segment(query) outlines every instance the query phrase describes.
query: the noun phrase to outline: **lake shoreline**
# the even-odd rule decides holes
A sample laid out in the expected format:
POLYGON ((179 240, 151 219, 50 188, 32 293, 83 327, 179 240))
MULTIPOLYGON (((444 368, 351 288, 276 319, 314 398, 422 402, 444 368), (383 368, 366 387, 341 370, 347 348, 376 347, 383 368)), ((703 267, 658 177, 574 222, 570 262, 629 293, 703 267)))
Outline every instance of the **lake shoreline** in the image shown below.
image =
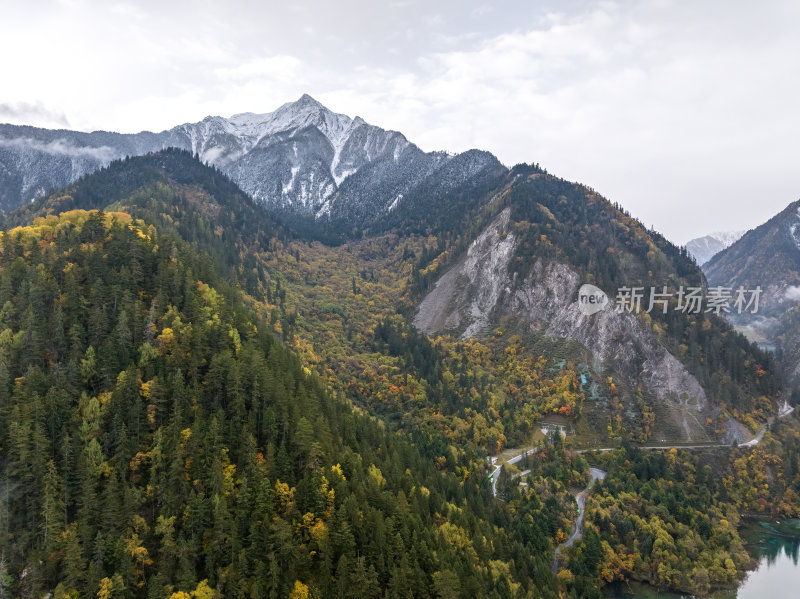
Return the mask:
MULTIPOLYGON (((749 590, 755 585, 762 585, 766 571, 782 560, 784 574, 793 575, 800 579, 800 567, 797 560, 800 549, 800 519, 786 519, 776 520, 759 513, 758 517, 744 516, 738 528, 750 556, 752 567, 748 568, 736 586, 717 586, 710 590, 708 594, 698 595, 686 590, 657 588, 646 580, 634 578, 605 585, 604 592, 607 599, 649 599, 653 598, 666 599, 744 599, 765 596, 761 590, 749 590), (765 567, 760 581, 755 575, 762 570, 765 567), (793 563, 785 563, 788 558, 793 563)), ((778 591, 769 595, 770 599, 781 599, 797 596, 793 594, 781 594, 780 585, 778 591)), ((775 579, 774 584, 782 584, 773 571, 769 577, 775 579)))

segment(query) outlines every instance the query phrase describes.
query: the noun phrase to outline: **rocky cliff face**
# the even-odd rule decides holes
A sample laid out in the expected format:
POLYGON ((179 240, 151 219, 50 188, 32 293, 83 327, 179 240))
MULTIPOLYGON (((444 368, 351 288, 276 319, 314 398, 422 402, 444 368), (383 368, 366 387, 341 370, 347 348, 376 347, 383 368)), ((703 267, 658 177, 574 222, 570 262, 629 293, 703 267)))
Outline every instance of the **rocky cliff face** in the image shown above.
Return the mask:
POLYGON ((431 335, 446 332, 468 338, 482 335, 503 319, 511 319, 524 330, 541 333, 549 337, 575 341, 591 352, 596 372, 620 378, 634 389, 640 383, 652 401, 657 421, 655 426, 673 441, 707 441, 704 420, 711 411, 705 392, 695 377, 689 373, 682 363, 667 351, 654 334, 640 319, 631 314, 618 312, 611 301, 595 314, 584 314, 578 307, 578 291, 582 282, 578 273, 565 264, 537 260, 523 279, 509 274, 516 243, 514 234, 509 231, 510 209, 505 208, 471 245, 465 257, 441 277, 420 305, 414 321, 415 327, 431 335))
POLYGON ((464 260, 441 277, 435 288, 421 303, 414 323, 417 328, 430 335, 444 331, 459 332, 464 339, 484 333, 491 323, 491 318, 501 296, 509 285, 508 268, 513 253, 515 237, 507 232, 510 216, 510 209, 506 208, 481 234, 471 245, 464 260))

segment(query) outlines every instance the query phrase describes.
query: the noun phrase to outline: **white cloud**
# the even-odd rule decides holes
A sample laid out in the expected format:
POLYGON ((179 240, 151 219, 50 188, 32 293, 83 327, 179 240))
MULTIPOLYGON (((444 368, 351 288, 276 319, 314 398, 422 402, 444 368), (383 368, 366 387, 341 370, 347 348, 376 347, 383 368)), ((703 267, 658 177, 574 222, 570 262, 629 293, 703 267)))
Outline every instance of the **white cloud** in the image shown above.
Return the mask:
POLYGON ((46 143, 30 138, 25 137, 11 138, 4 138, 0 137, 0 147, 11 147, 23 150, 27 149, 50 154, 75 158, 85 157, 92 158, 101 162, 107 163, 118 157, 115 150, 107 146, 92 147, 84 146, 77 146, 64 139, 56 139, 46 143))
POLYGON ((5 103, 0 103, 0 122, 7 122, 13 124, 23 125, 35 122, 42 126, 68 128, 69 123, 66 117, 63 113, 49 109, 40 102, 9 102, 5 103))
POLYGON ((262 77, 286 79, 297 76, 302 70, 302 61, 295 57, 287 55, 277 55, 257 58, 240 64, 215 68, 215 73, 221 80, 240 82, 262 77))
MULTIPOLYGON (((478 146, 495 152, 504 162, 538 161, 557 174, 585 182, 628 208, 637 216, 681 242, 713 229, 754 227, 798 197, 800 177, 792 159, 800 118, 793 106, 800 84, 787 74, 800 71, 800 44, 789 24, 770 39, 747 37, 749 11, 739 9, 739 21, 729 26, 728 39, 708 39, 706 30, 685 31, 683 16, 659 18, 658 8, 644 18, 611 5, 573 16, 550 15, 543 29, 503 34, 484 42, 478 49, 425 56, 415 77, 401 74, 409 83, 399 89, 391 84, 398 78, 390 72, 382 85, 393 92, 378 102, 392 105, 378 122, 395 125, 423 146, 456 149, 478 146)), ((371 91, 355 84, 357 94, 371 91)), ((709 29, 726 24, 707 22, 709 29)))
POLYGON ((483 4, 471 10, 471 15, 478 18, 490 13, 495 9, 489 4, 483 4))
MULTIPOLYGON (((689 1, 505 3, 488 12, 485 2, 397 2, 390 6, 355 0, 335 4, 303 2, 286 7, 240 0, 234 8, 207 0, 97 4, 75 1, 7 11, 0 26, 0 53, 20 58, 0 62, 6 104, 57 107, 78 129, 158 130, 213 114, 265 112, 307 92, 332 108, 402 132, 425 149, 464 150, 474 146, 490 150, 506 163, 537 161, 556 174, 590 185, 680 243, 713 230, 752 228, 800 196, 800 175, 793 161, 800 122, 795 100, 800 93, 800 38, 796 35, 800 9, 794 2, 689 1)), ((31 124, 54 125, 30 111, 31 124)))

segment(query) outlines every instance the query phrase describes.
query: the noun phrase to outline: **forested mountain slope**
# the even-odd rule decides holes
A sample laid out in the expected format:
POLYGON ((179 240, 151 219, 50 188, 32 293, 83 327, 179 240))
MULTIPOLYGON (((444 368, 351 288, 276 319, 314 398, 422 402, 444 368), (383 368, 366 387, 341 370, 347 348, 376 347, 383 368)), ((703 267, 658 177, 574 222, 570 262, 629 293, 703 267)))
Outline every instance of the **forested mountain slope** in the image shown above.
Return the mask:
MULTIPOLYGON (((421 260, 414 275, 417 288, 429 293, 417 309, 415 324, 427 334, 447 333, 467 338, 491 338, 498 330, 576 341, 591 353, 593 377, 603 381, 593 391, 595 402, 584 402, 584 407, 608 401, 602 412, 612 415, 611 429, 625 430, 643 440, 656 432, 659 439, 695 441, 738 432, 738 426, 731 417, 746 419, 752 430, 771 413, 782 385, 771 355, 756 348, 704 304, 695 312, 681 308, 679 291, 695 288, 708 292, 702 272, 686 253, 640 223, 589 188, 554 177, 537 166, 518 165, 482 196, 466 234, 461 234, 464 215, 454 210, 428 221, 428 230, 438 238, 438 247, 421 260), (601 288, 611 301, 597 314, 585 315, 578 308, 578 288, 585 282, 601 288), (642 296, 640 310, 620 314, 614 301, 624 288, 638 288, 642 296), (663 303, 647 304, 652 292, 665 293, 663 303)), ((593 427, 606 426, 601 419, 593 427)))
MULTIPOLYGON (((330 596, 591 597, 609 579, 646 576, 643 569, 687 564, 692 550, 712 564, 740 548, 735 528, 713 537, 692 535, 698 526, 716 531, 725 509, 790 510, 798 474, 790 468, 751 494, 739 489, 752 469, 774 461, 777 450, 734 469, 724 458, 713 464, 720 477, 701 478, 708 490, 689 506, 675 500, 663 509, 648 489, 667 484, 678 468, 638 467, 632 480, 624 454, 614 451, 609 483, 621 476, 642 514, 668 509, 668 523, 633 521, 638 536, 655 531, 671 539, 673 551, 642 551, 642 561, 629 568, 617 534, 598 514, 596 544, 583 552, 580 542, 558 578, 551 575, 552 550, 567 537, 576 512, 570 489, 586 486, 588 462, 557 438, 546 442, 524 487, 506 471, 499 487, 502 502, 491 497, 484 457, 509 447, 542 443, 541 419, 558 416, 590 441, 649 440, 646 415, 653 399, 598 365, 581 339, 543 335, 515 314, 491 311, 489 331, 462 340, 453 332, 429 338, 410 325, 417 306, 441 275, 460 264, 475 239, 508 210, 497 239, 513 237, 511 271, 522 282, 539 268, 560 264, 610 290, 622 281, 679 283, 701 281, 694 263, 590 190, 555 178, 534 166, 488 172, 483 181, 448 189, 434 206, 415 195, 398 215, 364 234, 338 230, 347 241, 333 246, 296 233, 267 214, 218 170, 203 165, 187 152, 171 150, 118 162, 5 218, 0 260, 0 379, 3 375, 0 446, 8 519, 3 519, 4 592, 15 595, 158 597, 210 596, 241 597, 330 596)), ((776 385, 771 365, 715 318, 668 317, 638 324, 677 357, 708 390, 710 404, 753 421, 770 414, 776 385)), ((707 578, 711 585, 729 584, 745 571, 740 562, 707 578)), ((695 589, 694 574, 688 569, 660 581, 675 588, 695 589)))
POLYGON ((800 201, 795 201, 765 223, 749 231, 733 245, 715 255, 704 267, 710 284, 736 289, 741 286, 752 287, 759 286, 762 290, 758 314, 731 314, 730 319, 756 341, 771 349, 775 350, 789 388, 794 388, 795 398, 800 394, 800 309, 798 305, 800 284, 800 201))
POLYGON ((0 458, 3 465, 2 592, 12 596, 99 597, 259 597, 312 596, 424 597, 450 591, 471 596, 555 596, 555 581, 548 576, 548 554, 569 512, 532 504, 537 523, 523 536, 510 522, 506 506, 492 502, 481 468, 437 438, 423 433, 395 434, 333 395, 273 335, 238 288, 240 244, 221 229, 231 221, 242 244, 277 243, 266 225, 241 222, 253 204, 218 174, 179 152, 113 165, 108 171, 38 205, 44 211, 70 210, 3 232, 0 246, 0 458), (105 188, 104 177, 118 177, 113 185, 105 188))
POLYGON ((765 223, 749 231, 732 245, 715 255, 705 266, 705 271, 711 284, 731 287, 760 285, 763 290, 761 301, 761 311, 769 314, 776 311, 781 312, 794 301, 792 295, 786 292, 800 283, 800 209, 800 200, 790 204, 783 210, 765 223))

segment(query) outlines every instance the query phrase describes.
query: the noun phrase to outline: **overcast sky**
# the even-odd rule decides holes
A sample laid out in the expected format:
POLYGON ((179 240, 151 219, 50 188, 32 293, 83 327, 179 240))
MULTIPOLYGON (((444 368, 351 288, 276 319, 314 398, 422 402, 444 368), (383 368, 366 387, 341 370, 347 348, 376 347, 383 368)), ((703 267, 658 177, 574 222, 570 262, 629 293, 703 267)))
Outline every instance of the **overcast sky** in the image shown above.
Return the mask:
POLYGON ((573 2, 371 1, 364 0, 307 2, 150 0, 133 2, 66 0, 2 1, 0 16, 0 122, 89 130, 160 130, 215 114, 268 111, 307 92, 332 109, 402 133, 425 150, 487 149, 508 165, 536 161, 556 175, 588 184, 679 244, 711 231, 752 228, 800 197, 800 1, 713 1, 573 2))

